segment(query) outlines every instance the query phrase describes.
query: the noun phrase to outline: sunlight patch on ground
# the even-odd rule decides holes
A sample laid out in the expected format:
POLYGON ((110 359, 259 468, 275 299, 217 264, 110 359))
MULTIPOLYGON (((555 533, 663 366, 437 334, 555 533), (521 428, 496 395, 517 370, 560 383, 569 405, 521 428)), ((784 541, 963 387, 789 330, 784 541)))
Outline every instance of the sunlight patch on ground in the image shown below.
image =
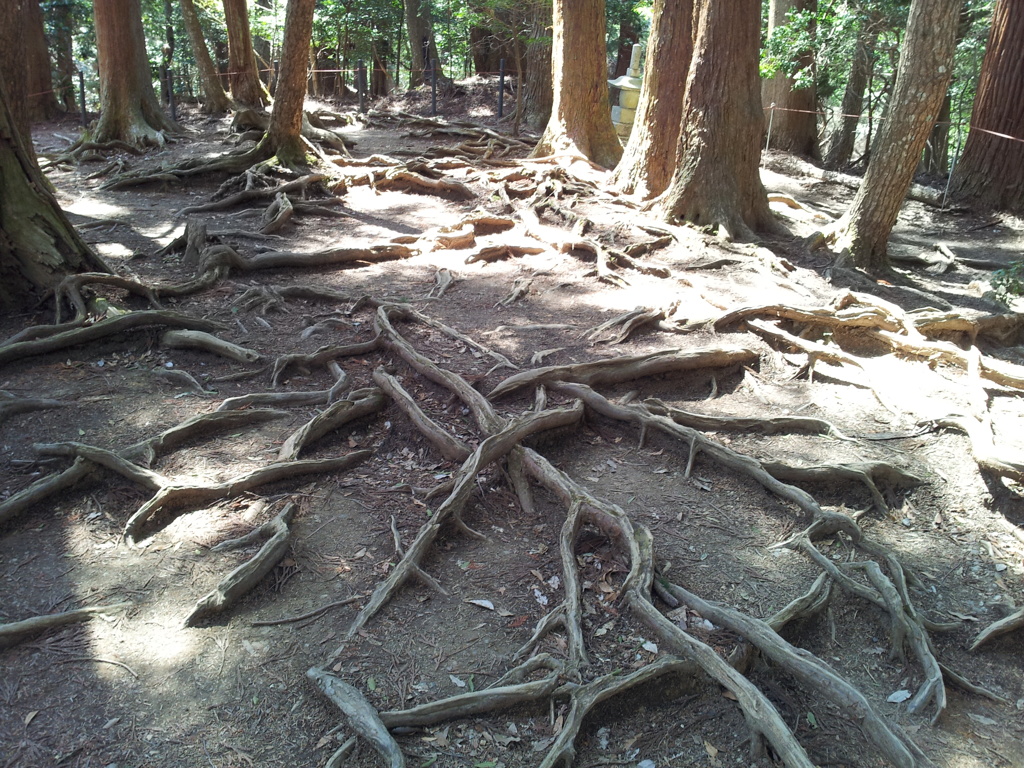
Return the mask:
POLYGON ((120 243, 114 242, 105 242, 103 243, 95 243, 93 247, 101 256, 108 257, 129 259, 133 254, 133 250, 120 243))
POLYGON ((112 204, 98 199, 86 194, 80 197, 71 204, 62 206, 65 212, 92 218, 111 218, 130 214, 129 210, 121 206, 112 204))

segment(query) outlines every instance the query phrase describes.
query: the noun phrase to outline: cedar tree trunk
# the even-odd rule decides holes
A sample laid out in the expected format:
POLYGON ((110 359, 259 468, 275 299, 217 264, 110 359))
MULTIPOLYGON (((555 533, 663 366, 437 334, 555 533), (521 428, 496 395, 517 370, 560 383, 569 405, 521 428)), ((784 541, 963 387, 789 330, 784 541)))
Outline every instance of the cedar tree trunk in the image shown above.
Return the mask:
POLYGON ((94 131, 93 140, 100 142, 119 140, 136 145, 160 145, 164 143, 163 131, 177 131, 178 127, 162 111, 153 90, 142 25, 140 0, 93 0, 94 20, 96 31, 100 85, 101 115, 94 131))
POLYGON ((48 45, 45 35, 43 15, 38 0, 22 0, 24 17, 24 54, 26 58, 28 106, 30 120, 49 120, 62 111, 52 84, 51 65, 48 45))
MULTIPOLYGON (((429 14, 429 6, 422 0, 404 0, 404 8, 406 25, 410 46, 411 73, 410 88, 430 82, 429 68, 433 59, 441 68, 429 14)), ((442 79, 439 71, 438 80, 442 79)))
POLYGON ((228 37, 229 57, 229 82, 232 99, 238 104, 244 107, 258 110, 265 106, 269 100, 267 92, 260 80, 251 35, 246 0, 223 0, 228 37))
POLYGON ((779 226, 769 209, 766 192, 758 175, 764 120, 761 104, 759 70, 760 0, 737 0, 731 4, 713 2, 700 4, 697 36, 686 88, 676 168, 668 190, 650 205, 669 221, 683 220, 717 229, 720 237, 749 239, 756 230, 779 231, 779 226))
POLYGON ((850 75, 847 81, 840 107, 841 116, 837 127, 831 137, 828 151, 823 162, 826 168, 837 170, 849 163, 855 147, 856 131, 862 112, 865 92, 874 57, 874 49, 878 33, 873 23, 870 29, 861 29, 857 35, 850 75))
POLYGON ((653 8, 653 22, 648 41, 644 74, 635 122, 625 150, 611 181, 621 192, 638 195, 644 201, 660 194, 668 187, 675 168, 687 74, 693 50, 693 0, 655 0, 653 8))
POLYGON ((525 64, 526 75, 524 84, 525 122, 530 130, 539 131, 544 129, 551 117, 553 99, 552 78, 552 47, 550 35, 550 29, 552 22, 552 8, 550 2, 535 2, 530 3, 530 13, 531 17, 529 39, 526 45, 525 64))
POLYGON ((110 271, 98 256, 81 240, 49 191, 40 171, 25 150, 25 143, 14 127, 4 86, 0 82, 0 311, 8 312, 32 307, 45 297, 67 273, 82 271, 110 271))
POLYGON ((606 168, 613 168, 621 157, 622 148, 611 122, 605 53, 605 25, 604 0, 592 0, 584 4, 576 0, 554 0, 553 13, 554 30, 552 51, 553 93, 552 115, 542 136, 533 153, 536 157, 567 152, 581 155, 606 168))
POLYGON ((232 105, 222 85, 220 78, 207 46, 193 0, 180 0, 182 15, 200 77, 200 81, 203 94, 203 111, 209 114, 219 114, 227 112, 232 105))
POLYGON ((1024 211, 1024 78, 1024 7, 1019 0, 999 0, 994 11, 992 26, 976 94, 971 128, 963 154, 953 172, 950 187, 953 194, 985 206, 1020 212, 1024 211))
POLYGON ((13 129, 23 140, 34 162, 34 154, 32 150, 30 124, 27 95, 27 72, 26 59, 20 43, 23 38, 25 25, 25 15, 21 4, 12 0, 0 0, 0 81, 6 90, 13 129))
MULTIPOLYGON (((777 72, 772 78, 765 80, 762 86, 762 103, 765 109, 769 109, 770 131, 770 148, 816 159, 820 157, 816 109, 817 105, 816 92, 813 86, 798 88, 793 87, 794 78, 783 72, 777 72)), ((817 4, 816 0, 771 0, 768 23, 769 38, 777 28, 786 25, 789 11, 813 11, 817 4)), ((802 51, 799 56, 799 70, 814 69, 814 51, 802 51)))
POLYGON ((887 242, 945 96, 951 75, 959 13, 963 0, 913 0, 909 12, 907 28, 887 117, 873 146, 871 159, 863 181, 850 209, 837 224, 837 250, 848 250, 855 265, 870 272, 880 272, 888 269, 887 242))
POLYGON ((289 0, 287 7, 280 67, 278 76, 276 94, 267 134, 276 155, 285 165, 299 165, 305 163, 306 147, 301 135, 304 103, 307 84, 307 60, 310 44, 315 0, 289 0))
POLYGON ((57 95, 66 112, 75 112, 79 106, 76 101, 75 82, 77 68, 74 61, 72 32, 74 24, 71 0, 62 0, 50 6, 54 37, 50 46, 53 51, 58 79, 57 88, 57 95))

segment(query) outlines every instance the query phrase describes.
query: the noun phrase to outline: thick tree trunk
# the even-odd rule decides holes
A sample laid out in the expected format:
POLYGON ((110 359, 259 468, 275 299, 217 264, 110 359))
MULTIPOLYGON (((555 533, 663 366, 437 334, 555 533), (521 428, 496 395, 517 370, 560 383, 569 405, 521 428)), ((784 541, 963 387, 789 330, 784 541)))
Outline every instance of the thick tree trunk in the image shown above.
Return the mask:
POLYGON ((862 184, 849 210, 839 223, 838 250, 848 250, 856 266, 872 272, 888 270, 887 242, 920 159, 922 151, 938 115, 951 75, 958 17, 963 0, 913 0, 910 8, 904 44, 900 56, 896 80, 886 119, 874 144, 871 159, 862 184))
POLYGON ((268 129, 268 138, 278 158, 284 163, 291 165, 304 164, 306 155, 306 148, 301 135, 303 112, 307 81, 306 65, 310 44, 315 0, 288 0, 277 92, 268 129))
POLYGON ((841 113, 836 130, 832 134, 828 150, 823 163, 828 169, 840 169, 848 164, 853 154, 856 138, 856 131, 863 108, 865 92, 874 57, 874 49, 878 34, 873 24, 870 30, 861 29, 857 36, 850 75, 845 88, 840 108, 841 113))
POLYGON ((429 14, 429 7, 420 0, 404 0, 404 7, 406 27, 410 45, 411 72, 410 79, 410 88, 429 82, 431 61, 435 61, 440 69, 440 62, 429 14))
POLYGON ((238 104, 247 108, 260 109, 268 103, 269 99, 267 92, 260 80, 250 30, 246 0, 223 0, 228 37, 229 59, 229 82, 232 99, 238 104))
POLYGON ((922 173, 938 176, 945 176, 949 170, 949 144, 951 109, 952 96, 947 92, 940 109, 937 119, 926 144, 920 168, 922 173))
POLYGON ((999 0, 994 11, 992 26, 976 94, 971 128, 963 154, 953 171, 950 186, 952 194, 984 206, 1019 212, 1024 211, 1024 92, 1024 6, 1017 0, 999 0))
POLYGON ((193 0, 181 0, 182 15, 200 77, 200 81, 203 94, 203 111, 209 114, 219 114, 227 112, 231 107, 231 102, 223 87, 218 73, 207 46, 193 0))
POLYGON ((140 0, 94 0, 93 5, 96 31, 100 80, 101 115, 92 138, 100 142, 118 140, 137 145, 162 145, 164 141, 162 131, 175 131, 179 128, 163 113, 153 91, 143 33, 140 0))
POLYGON ((27 68, 27 87, 29 116, 31 120, 49 120, 61 111, 52 83, 51 64, 47 41, 45 35, 43 15, 38 0, 22 0, 25 24, 23 46, 27 68))
POLYGON ((27 94, 27 71, 26 60, 20 44, 23 38, 25 23, 25 15, 21 4, 10 0, 0 0, 0 81, 6 89, 13 130, 22 137, 34 161, 34 153, 31 148, 30 123, 27 94))
MULTIPOLYGON (((769 110, 770 130, 770 148, 816 159, 820 156, 816 109, 817 105, 816 92, 813 86, 798 88, 794 87, 794 78, 783 72, 778 72, 772 78, 765 80, 762 86, 762 102, 765 109, 769 110)), ((777 28, 785 25, 789 11, 814 11, 818 0, 771 0, 768 25, 769 38, 777 28)), ((801 52, 799 61, 800 69, 814 69, 814 51, 801 52)))
POLYGON ((759 165, 764 118, 761 106, 759 72, 760 0, 737 0, 730 4, 712 2, 700 4, 698 29, 684 103, 676 169, 668 190, 651 205, 668 220, 685 220, 700 226, 714 226, 721 237, 748 239, 757 230, 777 231, 779 227, 768 207, 767 196, 759 176, 759 165))
POLYGON ((621 192, 638 195, 644 201, 660 194, 667 188, 675 168, 687 75, 693 50, 693 0, 655 0, 653 8, 653 23, 648 41, 644 75, 636 119, 625 150, 611 181, 621 192))
POLYGON ((110 271, 100 258, 81 240, 54 199, 36 165, 25 149, 25 143, 14 127, 4 86, 0 82, 0 311, 8 312, 32 307, 42 300, 67 273, 79 271, 110 271))
POLYGON ((550 29, 552 21, 552 8, 549 2, 534 2, 530 4, 531 19, 529 37, 529 41, 526 45, 525 64, 526 75, 524 83, 525 121, 528 128, 534 131, 542 131, 550 119, 553 101, 552 74, 552 46, 550 36, 550 29))
POLYGON ((534 157, 567 152, 581 155, 604 167, 613 168, 622 155, 622 148, 611 122, 605 53, 605 23, 604 0, 592 0, 586 4, 571 0, 554 0, 553 13, 554 30, 552 52, 554 92, 551 118, 534 152, 534 157))

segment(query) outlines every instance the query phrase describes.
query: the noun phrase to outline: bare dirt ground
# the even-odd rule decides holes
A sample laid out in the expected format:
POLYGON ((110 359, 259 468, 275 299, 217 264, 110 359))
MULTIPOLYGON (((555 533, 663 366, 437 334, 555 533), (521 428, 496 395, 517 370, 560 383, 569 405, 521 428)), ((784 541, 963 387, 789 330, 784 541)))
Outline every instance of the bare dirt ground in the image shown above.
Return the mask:
MULTIPOLYGON (((346 168, 340 218, 299 211, 276 239, 222 235, 243 256, 372 248, 404 238, 409 257, 377 262, 369 256, 333 266, 233 270, 203 290, 159 301, 165 310, 218 323, 217 336, 259 354, 250 362, 166 344, 159 324, 40 354, 18 354, 0 364, 0 389, 19 398, 51 398, 60 406, 10 415, 0 423, 0 503, 69 466, 85 445, 109 451, 78 483, 23 508, 0 527, 0 623, 91 606, 128 604, 0 649, 0 767, 324 766, 357 730, 308 676, 311 667, 351 686, 378 712, 398 711, 509 682, 559 685, 531 701, 433 721, 421 710, 392 731, 408 766, 527 767, 575 757, 575 766, 768 766, 779 748, 759 756, 735 689, 671 659, 686 656, 684 634, 734 663, 775 708, 814 766, 893 765, 829 685, 803 684, 784 663, 748 653, 747 635, 671 592, 670 583, 765 621, 805 593, 826 566, 840 579, 827 601, 779 630, 859 690, 882 721, 918 746, 915 763, 959 768, 1024 766, 1024 633, 1011 631, 969 651, 980 631, 1024 603, 1024 498, 1012 472, 979 466, 986 440, 1011 470, 1024 450, 1020 324, 997 331, 920 320, 944 313, 974 320, 1005 311, 986 294, 989 272, 969 264, 1019 259, 1024 232, 1020 221, 909 202, 894 238, 896 252, 928 255, 939 242, 962 259, 948 270, 902 267, 892 281, 850 283, 827 252, 806 250, 799 239, 841 213, 854 192, 787 157, 767 157, 764 184, 803 205, 772 204, 795 238, 726 245, 699 231, 666 225, 557 166, 490 164, 449 154, 417 166, 428 175, 467 184, 472 199, 376 188, 358 182, 384 160, 346 168), (588 402, 583 419, 533 435, 478 471, 462 468, 464 454, 489 444, 473 397, 430 378, 402 342, 486 396, 508 377, 540 367, 723 347, 750 350, 741 360, 590 382, 634 423, 588 402), (131 464, 158 472, 157 487, 108 467, 126 449, 248 393, 326 392, 338 381, 331 359, 348 378, 330 397, 357 401, 388 372, 456 445, 444 453, 394 398, 302 445, 302 462, 358 454, 349 469, 287 470, 272 483, 179 499, 126 536, 126 527, 162 483, 203 489, 281 461, 293 433, 328 408, 328 396, 302 404, 242 404, 241 413, 273 408, 266 421, 208 427, 131 464), (273 519, 293 502, 290 538, 269 573, 227 610, 186 622, 198 602, 261 547, 213 550, 273 519), (537 466, 523 444, 578 484, 573 504, 532 478, 532 507, 517 481, 537 466), (371 593, 400 571, 433 518, 444 522, 409 577, 370 615, 371 593), (633 540, 652 538, 656 618, 645 617, 633 540), (639 307, 665 312, 614 341, 624 326, 592 330, 639 307), (945 706, 928 697, 911 713, 936 658, 944 667, 945 706), (501 679, 536 650, 552 661, 515 682, 501 679), (805 504, 749 469, 755 465, 810 493, 805 504), (537 624, 561 605, 568 620, 529 644, 537 624), (464 481, 465 510, 448 518, 452 479, 464 481), (893 637, 894 626, 928 631, 924 646, 893 637), (813 524, 856 518, 863 542, 847 529, 813 524), (482 214, 516 223, 507 233, 486 228, 482 214), (612 694, 589 709, 580 702, 583 689, 612 694), (573 508, 586 517, 567 539, 562 527, 573 508), (951 670, 985 691, 970 693, 954 683, 951 670), (441 227, 477 235, 456 244, 441 227), (882 581, 873 581, 864 561, 878 561, 882 581), (739 307, 759 308, 733 320, 722 316, 739 307), (787 479, 785 468, 819 468, 787 479), (850 473, 868 467, 877 484, 850 473)), ((257 231, 263 208, 176 214, 211 198, 224 176, 114 191, 85 163, 50 170, 59 201, 86 238, 119 274, 154 287, 187 283, 198 270, 180 251, 157 255, 193 219, 216 231, 257 231)), ((355 159, 381 154, 408 162, 467 140, 418 125, 377 123, 347 127, 355 159)), ((578 369, 549 375, 541 397, 533 383, 491 400, 497 428, 526 413, 573 405, 578 369)), ((126 162, 138 169, 224 152, 230 122, 195 119, 192 137, 126 162)), ((147 306, 145 299, 97 283, 88 323, 147 306)), ((442 116, 492 125, 489 95, 469 89, 442 104, 442 116)), ((2 338, 54 321, 51 309, 0 320, 2 338)), ((362 737, 332 764, 375 767, 384 760, 362 737)), ((37 151, 58 152, 74 126, 39 126, 37 151)), ((387 107, 426 114, 422 95, 387 107)))

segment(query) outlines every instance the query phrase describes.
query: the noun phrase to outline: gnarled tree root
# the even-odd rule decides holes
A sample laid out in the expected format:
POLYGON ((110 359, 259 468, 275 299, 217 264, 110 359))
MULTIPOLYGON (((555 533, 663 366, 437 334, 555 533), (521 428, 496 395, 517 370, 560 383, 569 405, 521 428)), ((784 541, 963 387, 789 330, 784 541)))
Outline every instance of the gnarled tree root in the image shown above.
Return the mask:
POLYGON ((405 768, 405 759, 398 744, 388 731, 374 707, 370 705, 359 691, 332 674, 316 667, 311 667, 306 673, 308 678, 315 683, 322 693, 345 714, 351 727, 380 753, 390 768, 405 768))
MULTIPOLYGON (((574 407, 549 410, 524 416, 485 440, 464 463, 456 475, 453 489, 421 529, 398 564, 378 586, 370 599, 352 623, 347 633, 347 639, 351 639, 359 629, 382 608, 409 578, 416 578, 435 586, 437 582, 425 573, 420 565, 444 524, 450 520, 461 522, 461 512, 473 491, 478 473, 488 465, 508 454, 525 437, 545 430, 566 426, 579 420, 582 415, 582 406, 577 403, 574 407)), ((334 659, 345 649, 343 644, 334 654, 334 659)))
POLYGON ((1024 625, 1024 607, 1002 619, 991 624, 981 631, 970 647, 970 650, 974 651, 983 644, 996 637, 1022 628, 1024 625))
POLYGON ((126 314, 101 320, 92 325, 77 327, 58 332, 45 338, 10 343, 0 347, 0 366, 32 356, 42 355, 87 343, 126 331, 149 326, 162 326, 203 331, 223 330, 221 323, 192 317, 166 310, 146 310, 126 314))
POLYGON ((254 556, 224 577, 215 589, 198 601, 196 605, 184 622, 184 626, 194 626, 201 620, 225 611, 260 582, 276 565, 285 555, 290 546, 291 526, 296 507, 291 501, 274 519, 262 525, 253 532, 268 539, 254 556))
POLYGON ((171 512, 190 506, 196 506, 239 495, 265 484, 298 477, 303 475, 333 472, 346 469, 368 457, 373 452, 364 450, 354 452, 342 457, 316 460, 278 462, 222 482, 205 485, 180 485, 166 484, 131 516, 124 526, 123 537, 130 546, 137 546, 144 531, 150 530, 157 525, 165 525, 170 522, 171 512))
POLYGON ((52 614, 34 617, 15 622, 0 625, 0 648, 7 648, 18 644, 50 628, 87 621, 92 618, 95 614, 114 610, 130 606, 131 603, 126 602, 104 606, 95 606, 52 614))
POLYGON ((654 375, 728 366, 754 364, 758 358, 758 353, 752 349, 741 347, 715 347, 706 349, 689 351, 669 350, 643 355, 612 358, 605 360, 561 366, 548 366, 530 370, 511 376, 500 383, 488 394, 488 399, 492 401, 524 387, 540 385, 560 381, 591 385, 617 383, 654 375))
POLYGON ((9 392, 0 390, 0 424, 15 415, 41 410, 62 407, 66 404, 56 399, 18 397, 9 392))
POLYGON ((246 363, 257 362, 261 356, 259 352, 235 344, 219 338, 211 334, 200 331, 186 331, 177 330, 165 332, 161 337, 161 346, 177 349, 197 349, 215 354, 237 362, 246 363))
POLYGON ((278 462, 285 462, 297 459, 302 450, 325 435, 357 419, 379 411, 384 407, 386 401, 382 391, 375 388, 369 388, 352 392, 347 399, 338 400, 293 433, 285 440, 278 454, 278 462))

